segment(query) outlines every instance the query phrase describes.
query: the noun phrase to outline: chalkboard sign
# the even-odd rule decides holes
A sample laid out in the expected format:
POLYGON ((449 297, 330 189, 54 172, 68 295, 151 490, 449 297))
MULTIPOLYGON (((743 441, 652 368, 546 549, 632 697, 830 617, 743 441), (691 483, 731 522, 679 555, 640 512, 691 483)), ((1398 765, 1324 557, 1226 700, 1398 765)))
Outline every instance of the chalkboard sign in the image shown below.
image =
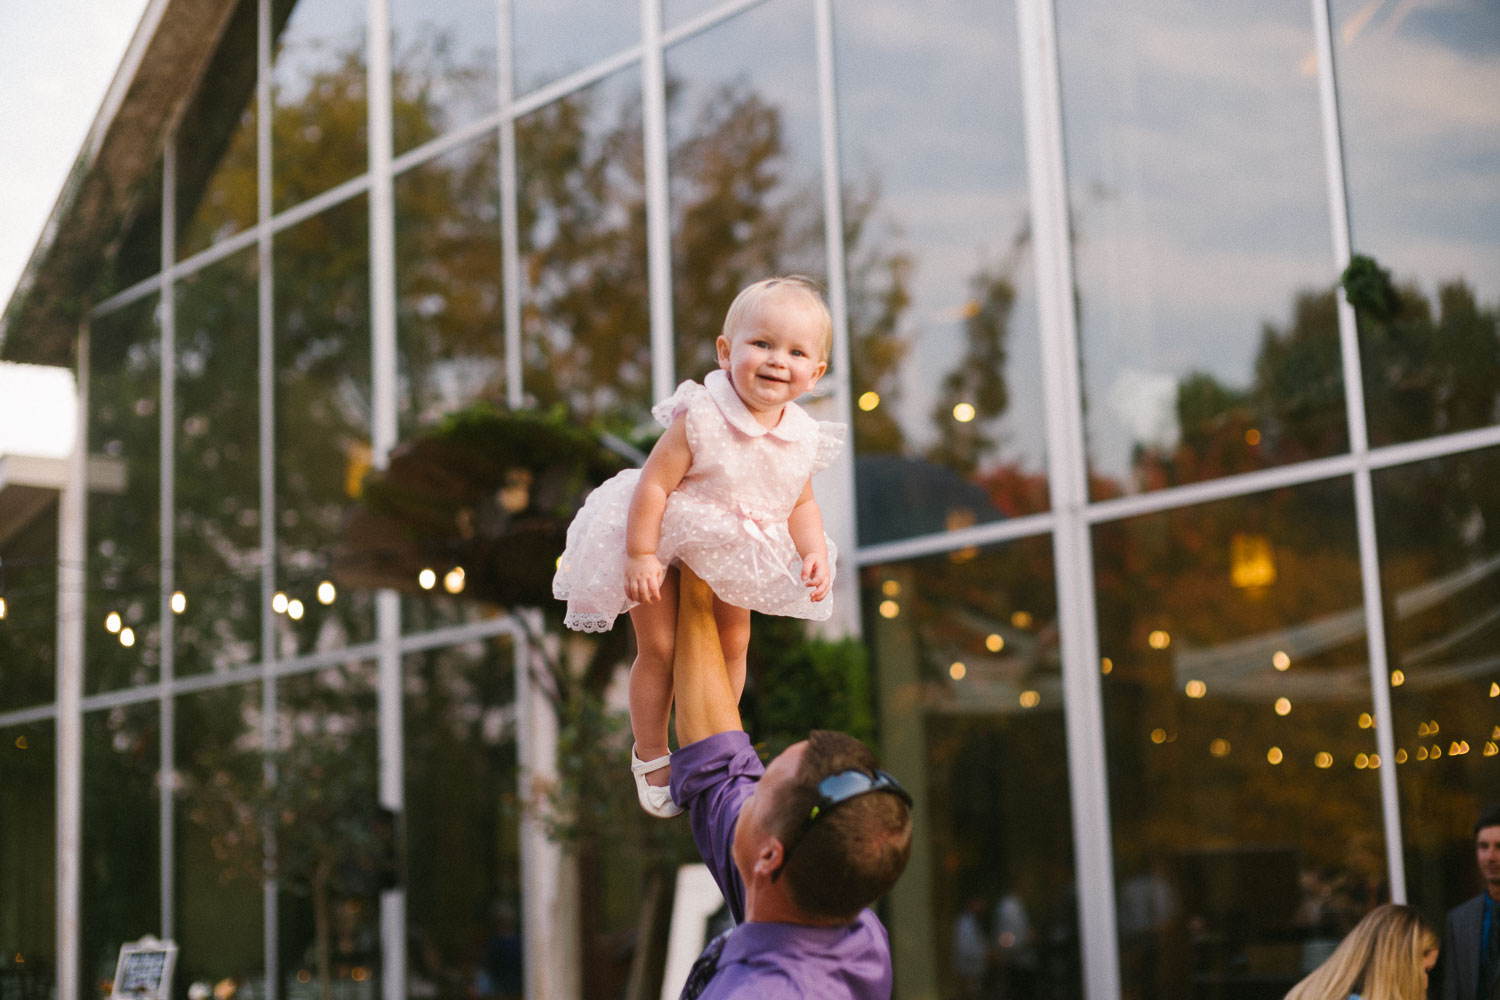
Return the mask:
POLYGON ((124 944, 120 951, 112 994, 114 1000, 168 1000, 178 946, 173 941, 161 941, 148 935, 137 942, 124 944))

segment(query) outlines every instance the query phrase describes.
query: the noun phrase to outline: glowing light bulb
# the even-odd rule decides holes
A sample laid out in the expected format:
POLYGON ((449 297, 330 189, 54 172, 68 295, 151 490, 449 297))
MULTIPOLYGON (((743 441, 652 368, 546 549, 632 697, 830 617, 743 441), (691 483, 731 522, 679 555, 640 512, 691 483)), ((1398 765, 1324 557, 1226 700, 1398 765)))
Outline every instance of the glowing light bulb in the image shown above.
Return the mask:
POLYGON ((182 614, 185 610, 187 605, 187 601, 184 593, 180 590, 173 593, 170 599, 170 607, 174 614, 182 614))
POLYGON ((972 404, 965 402, 961 402, 954 406, 952 412, 954 418, 957 422, 964 423, 970 422, 975 418, 976 412, 972 404))
POLYGON ((1284 756, 1282 750, 1278 747, 1273 746, 1268 750, 1267 757, 1268 762, 1273 765, 1278 765, 1283 762, 1284 756))
POLYGON ((1185 687, 1185 693, 1189 698, 1196 699, 1202 699, 1206 694, 1206 685, 1203 681, 1195 679, 1188 682, 1185 687))
POLYGON ((305 607, 303 603, 300 599, 290 599, 287 605, 286 613, 292 620, 301 620, 305 612, 305 607))
POLYGON ((429 568, 424 568, 418 575, 418 582, 422 589, 427 590, 431 590, 436 585, 437 579, 436 572, 429 568))
POLYGON ((135 644, 135 634, 133 629, 129 627, 123 627, 119 633, 119 640, 122 645, 128 648, 135 644))
POLYGON ((1273 654, 1272 661, 1274 668, 1278 671, 1283 672, 1289 669, 1291 663, 1289 655, 1283 651, 1278 650, 1273 654))
POLYGON ((1148 637, 1148 643, 1152 649, 1162 650, 1168 647, 1171 642, 1171 638, 1168 632, 1164 630, 1153 630, 1148 637))
POLYGON ((1278 716, 1286 716, 1291 712, 1292 708, 1290 700, 1286 697, 1282 697, 1277 699, 1274 705, 1274 710, 1278 716))
POLYGON ((110 612, 107 616, 105 622, 105 627, 108 632, 115 634, 120 632, 122 625, 122 619, 118 612, 110 612))
POLYGON ((992 633, 986 637, 985 644, 987 649, 991 652, 1000 652, 1005 647, 1004 638, 998 634, 992 633))
POLYGON ((330 605, 336 600, 337 595, 336 586, 330 581, 326 580, 319 583, 316 593, 317 599, 321 604, 330 605))
POLYGON ((966 664, 956 661, 950 665, 948 673, 954 681, 961 680, 966 676, 966 664))
POLYGON ((865 391, 858 399, 857 404, 862 411, 869 412, 877 408, 880 404, 881 400, 879 395, 874 391, 865 391))
POLYGON ((1019 703, 1022 708, 1029 709, 1034 708, 1040 703, 1040 695, 1038 691, 1034 690, 1027 690, 1022 692, 1019 698, 1019 703))
POLYGON ((465 586, 465 573, 462 567, 455 567, 444 576, 444 587, 447 592, 455 595, 462 592, 465 586))
POLYGON ((900 606, 895 600, 884 600, 879 606, 879 614, 884 618, 889 619, 893 619, 900 614, 900 606))
POLYGON ((289 605, 289 597, 283 592, 279 591, 274 594, 271 605, 274 612, 280 614, 285 613, 289 605))

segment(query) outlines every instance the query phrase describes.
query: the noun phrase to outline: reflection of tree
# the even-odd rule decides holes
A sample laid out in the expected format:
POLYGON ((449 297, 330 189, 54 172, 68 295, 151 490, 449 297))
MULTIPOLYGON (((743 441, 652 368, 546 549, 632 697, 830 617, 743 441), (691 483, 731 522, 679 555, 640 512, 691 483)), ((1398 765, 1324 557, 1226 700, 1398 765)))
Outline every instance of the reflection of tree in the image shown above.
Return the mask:
POLYGON ((394 819, 377 807, 374 792, 377 782, 373 691, 366 680, 338 670, 328 674, 326 690, 305 697, 306 685, 296 684, 289 698, 297 707, 283 711, 276 722, 280 745, 269 754, 260 752, 258 712, 247 709, 246 739, 224 751, 206 751, 196 765, 201 777, 189 790, 189 818, 210 832, 212 849, 227 873, 257 881, 270 875, 282 890, 310 899, 314 919, 313 948, 323 1000, 331 998, 337 955, 351 967, 337 969, 337 978, 348 978, 357 964, 369 968, 371 956, 361 953, 351 915, 374 904, 374 897, 393 875, 394 819))
POLYGON ((943 393, 930 416, 940 438, 928 455, 932 460, 971 475, 996 442, 985 431, 986 422, 1001 415, 1009 405, 1009 391, 1006 381, 1007 341, 1015 291, 1009 275, 982 270, 970 279, 971 296, 966 305, 964 320, 965 349, 957 365, 941 381, 943 393), (964 405, 973 408, 963 420, 956 416, 954 407, 964 405))

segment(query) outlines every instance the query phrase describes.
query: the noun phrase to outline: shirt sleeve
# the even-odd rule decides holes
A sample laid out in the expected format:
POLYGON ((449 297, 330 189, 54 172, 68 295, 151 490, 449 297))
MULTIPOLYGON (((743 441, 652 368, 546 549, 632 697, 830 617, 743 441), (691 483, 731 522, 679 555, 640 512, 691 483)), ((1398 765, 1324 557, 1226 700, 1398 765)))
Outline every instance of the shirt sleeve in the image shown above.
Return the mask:
POLYGON ((744 922, 745 888, 733 861, 732 850, 735 827, 740 810, 764 772, 764 767, 744 731, 731 731, 718 734, 681 748, 672 755, 671 789, 674 800, 688 810, 695 843, 701 857, 710 870, 736 922, 744 922))

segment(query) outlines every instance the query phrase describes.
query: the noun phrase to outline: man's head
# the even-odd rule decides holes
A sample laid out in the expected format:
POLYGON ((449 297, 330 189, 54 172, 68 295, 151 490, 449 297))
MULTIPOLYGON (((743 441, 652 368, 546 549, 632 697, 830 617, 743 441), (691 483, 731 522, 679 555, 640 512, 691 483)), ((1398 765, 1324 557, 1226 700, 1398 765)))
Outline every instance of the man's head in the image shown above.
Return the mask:
POLYGON ((911 816, 904 793, 884 788, 873 753, 861 741, 839 732, 815 731, 772 761, 752 800, 743 808, 735 834, 734 859, 748 885, 754 876, 779 883, 791 904, 811 922, 849 921, 891 888, 906 866, 911 848, 911 816), (859 791, 830 808, 820 808, 819 784, 829 777, 853 769, 872 779, 869 785, 851 776, 848 784, 859 791))
POLYGON ((1476 857, 1482 882, 1485 890, 1493 899, 1500 900, 1500 803, 1487 808, 1479 817, 1474 826, 1476 857))

